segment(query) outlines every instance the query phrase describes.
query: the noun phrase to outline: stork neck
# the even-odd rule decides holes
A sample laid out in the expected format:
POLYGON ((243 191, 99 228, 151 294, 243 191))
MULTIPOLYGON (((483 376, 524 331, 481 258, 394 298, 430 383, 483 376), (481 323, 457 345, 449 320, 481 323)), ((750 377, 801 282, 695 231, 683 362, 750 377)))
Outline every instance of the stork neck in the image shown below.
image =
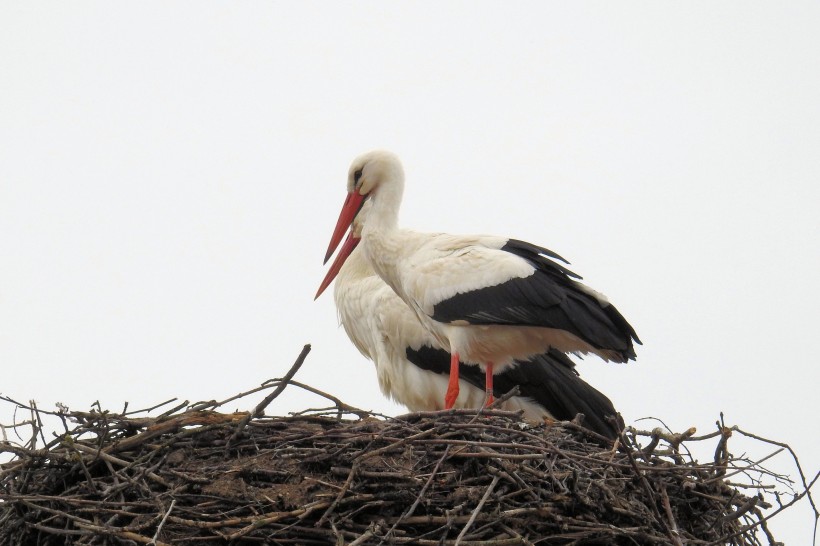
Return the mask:
POLYGON ((398 228, 398 214, 403 194, 403 179, 399 176, 397 176, 387 183, 382 184, 378 189, 371 197, 372 205, 364 230, 383 232, 394 230, 398 228))
POLYGON ((372 204, 362 231, 362 246, 368 261, 378 275, 395 290, 401 289, 396 284, 396 263, 402 247, 400 233, 398 226, 398 209, 402 191, 397 191, 389 186, 379 187, 378 193, 371 196, 372 204))
POLYGON ((335 287, 338 288, 343 285, 357 281, 373 274, 372 269, 364 256, 362 249, 357 247, 349 255, 340 269, 336 278, 335 287))

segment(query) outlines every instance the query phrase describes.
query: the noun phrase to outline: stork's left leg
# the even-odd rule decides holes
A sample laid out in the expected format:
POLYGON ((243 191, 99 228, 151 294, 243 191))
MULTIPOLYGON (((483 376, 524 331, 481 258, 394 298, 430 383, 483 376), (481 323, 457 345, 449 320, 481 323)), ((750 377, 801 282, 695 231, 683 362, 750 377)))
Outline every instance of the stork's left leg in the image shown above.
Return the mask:
POLYGON ((493 365, 490 361, 486 365, 485 377, 486 405, 487 406, 491 405, 494 401, 493 390, 493 365))
POLYGON ((459 394, 459 355, 456 351, 451 354, 451 366, 448 387, 445 396, 445 409, 452 409, 459 394))

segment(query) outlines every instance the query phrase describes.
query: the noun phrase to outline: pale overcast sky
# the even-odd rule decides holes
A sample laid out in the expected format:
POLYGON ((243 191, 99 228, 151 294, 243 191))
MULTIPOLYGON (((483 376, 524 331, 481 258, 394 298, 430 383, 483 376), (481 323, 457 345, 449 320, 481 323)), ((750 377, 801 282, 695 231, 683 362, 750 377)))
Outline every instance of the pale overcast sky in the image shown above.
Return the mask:
MULTIPOLYGON (((225 398, 285 372, 306 342, 314 347, 297 378, 363 408, 395 415, 404 410, 381 397, 372 365, 361 357, 338 326, 331 294, 312 300, 323 274, 322 259, 345 193, 347 166, 356 155, 375 147, 391 149, 403 159, 408 177, 401 223, 421 230, 508 235, 546 246, 568 258, 586 281, 614 301, 644 340, 636 363, 609 366, 591 356, 578 364, 583 377, 610 397, 629 423, 653 415, 678 431, 694 425, 709 432, 723 410, 727 423, 793 445, 810 475, 819 469, 817 309, 820 301, 820 7, 817 2, 345 2, 1 2, 0 15, 0 393, 51 408, 58 401, 83 410, 98 398, 104 407, 148 405, 175 396, 191 400, 225 398)), ((813 521, 806 502, 770 523, 777 538, 791 545, 811 542, 813 521)), ((273 404, 269 412, 284 414, 321 402, 292 393, 273 404)), ((733 449, 762 457, 773 450, 736 441, 733 449)), ((795 474, 786 457, 778 456, 775 468, 795 474)), ((0 422, 9 422, 10 409, 0 407, 0 422)))

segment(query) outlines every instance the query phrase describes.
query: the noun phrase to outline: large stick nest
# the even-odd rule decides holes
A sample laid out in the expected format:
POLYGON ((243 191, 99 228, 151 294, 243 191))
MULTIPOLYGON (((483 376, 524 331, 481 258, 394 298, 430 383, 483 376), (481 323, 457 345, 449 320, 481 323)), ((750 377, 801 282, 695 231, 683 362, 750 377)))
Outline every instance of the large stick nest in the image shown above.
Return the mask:
POLYGON ((27 444, 0 443, 0 450, 14 453, 14 459, 0 466, 0 543, 6 545, 125 544, 427 544, 431 545, 596 544, 751 544, 776 543, 766 527, 766 486, 760 477, 777 478, 754 462, 734 458, 727 449, 733 430, 720 424, 716 432, 707 436, 629 431, 614 445, 573 422, 527 426, 515 412, 464 410, 387 418, 351 408, 332 397, 336 407, 283 417, 262 415, 262 409, 288 384, 306 387, 291 379, 297 365, 287 377, 254 390, 277 389, 250 413, 218 413, 215 409, 248 393, 223 401, 180 406, 153 417, 150 412, 56 411, 66 431, 36 450, 37 435, 45 442, 40 419, 46 413, 31 406, 33 438, 27 444), (697 440, 716 443, 714 461, 700 465, 687 453, 686 444, 697 440), (739 475, 754 476, 747 486, 737 487, 739 475))

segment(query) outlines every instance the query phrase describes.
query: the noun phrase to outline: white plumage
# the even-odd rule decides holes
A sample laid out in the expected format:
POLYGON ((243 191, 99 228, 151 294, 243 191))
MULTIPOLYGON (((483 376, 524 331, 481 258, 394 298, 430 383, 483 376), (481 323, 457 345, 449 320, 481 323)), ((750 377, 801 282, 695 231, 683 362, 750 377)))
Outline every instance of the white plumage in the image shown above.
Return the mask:
MULTIPOLYGON (((326 278, 336 277, 334 296, 340 321, 350 339, 363 355, 374 362, 380 388, 385 395, 415 411, 431 411, 444 409, 444 399, 449 379, 449 356, 429 331, 422 326, 415 314, 375 273, 359 248, 353 248, 357 243, 371 203, 366 203, 355 219, 350 234, 326 278)), ((545 419, 572 419, 579 413, 585 414, 584 425, 610 438, 614 430, 609 419, 617 419, 615 410, 608 398, 580 379, 575 372, 573 363, 561 353, 550 352, 500 374, 496 383, 496 394, 501 395, 514 386, 519 387, 520 394, 505 401, 501 407, 508 410, 521 410, 525 419, 536 422, 545 419)), ((484 378, 477 367, 461 365, 460 390, 453 407, 478 408, 485 403, 484 378)), ((320 293, 328 284, 323 282, 320 293)))

